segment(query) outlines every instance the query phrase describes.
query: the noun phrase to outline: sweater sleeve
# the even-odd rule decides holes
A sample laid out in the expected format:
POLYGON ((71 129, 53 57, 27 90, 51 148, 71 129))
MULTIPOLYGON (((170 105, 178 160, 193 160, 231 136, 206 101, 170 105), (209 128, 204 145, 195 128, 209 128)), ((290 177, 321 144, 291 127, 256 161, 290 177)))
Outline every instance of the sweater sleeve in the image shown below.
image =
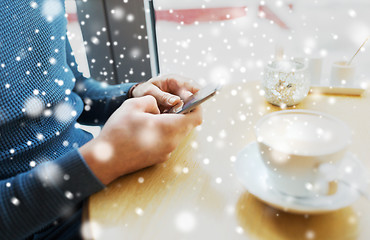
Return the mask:
POLYGON ((124 83, 116 85, 109 85, 103 82, 99 82, 93 79, 84 77, 78 70, 71 46, 68 40, 66 40, 66 50, 67 62, 70 68, 73 72, 76 80, 76 84, 73 90, 75 92, 82 98, 85 103, 84 111, 78 121, 84 124, 97 125, 104 124, 109 117, 128 97, 131 87, 138 83, 124 83))
POLYGON ((16 176, 12 178, 0 181, 0 233, 1 239, 22 239, 38 231, 63 215, 83 200, 92 194, 104 188, 104 186, 95 176, 88 167, 77 149, 68 153, 55 161, 42 164, 30 171, 16 176))

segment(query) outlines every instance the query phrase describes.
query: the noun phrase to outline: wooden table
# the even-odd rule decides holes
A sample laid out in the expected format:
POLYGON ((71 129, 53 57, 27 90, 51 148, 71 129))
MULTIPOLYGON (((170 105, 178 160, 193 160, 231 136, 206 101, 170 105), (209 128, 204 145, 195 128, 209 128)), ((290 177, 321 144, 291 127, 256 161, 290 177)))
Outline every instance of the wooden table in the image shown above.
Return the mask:
MULTIPOLYGON (((204 123, 188 136, 172 155, 171 159, 167 162, 118 179, 102 191, 90 197, 85 209, 91 224, 89 229, 95 239, 245 239, 336 239, 370 239, 370 203, 363 198, 356 201, 353 205, 334 212, 320 215, 296 215, 277 210, 266 205, 247 192, 235 176, 234 165, 236 154, 255 138, 253 126, 264 115, 281 109, 267 103, 261 93, 258 82, 226 86, 212 101, 206 102, 203 106, 204 123)), ((345 121, 353 129, 353 143, 350 150, 362 160, 369 171, 370 168, 370 96, 367 91, 362 97, 357 97, 311 94, 295 108, 316 110, 328 113, 345 121)))

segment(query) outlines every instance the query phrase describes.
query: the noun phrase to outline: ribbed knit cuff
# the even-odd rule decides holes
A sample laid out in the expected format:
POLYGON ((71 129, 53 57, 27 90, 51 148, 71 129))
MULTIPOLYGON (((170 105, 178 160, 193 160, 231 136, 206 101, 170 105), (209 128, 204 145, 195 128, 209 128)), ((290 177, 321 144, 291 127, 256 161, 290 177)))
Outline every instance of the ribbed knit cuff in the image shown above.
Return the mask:
POLYGON ((0 190, 0 239, 24 239, 28 236, 51 224, 52 222, 73 212, 75 207, 88 197, 101 190, 105 187, 95 176, 84 161, 78 150, 76 149, 53 161, 47 162, 40 165, 28 172, 23 173, 5 181, 1 182, 0 190), (5 182, 9 182, 9 187, 5 186, 5 182))
POLYGON ((69 197, 82 200, 99 191, 105 188, 105 186, 94 174, 90 169, 77 149, 75 149, 54 162, 60 167, 60 170, 63 174, 62 179, 58 179, 54 178, 61 189, 63 191, 67 194, 71 193, 69 197), (62 182, 64 184, 59 184, 62 182))

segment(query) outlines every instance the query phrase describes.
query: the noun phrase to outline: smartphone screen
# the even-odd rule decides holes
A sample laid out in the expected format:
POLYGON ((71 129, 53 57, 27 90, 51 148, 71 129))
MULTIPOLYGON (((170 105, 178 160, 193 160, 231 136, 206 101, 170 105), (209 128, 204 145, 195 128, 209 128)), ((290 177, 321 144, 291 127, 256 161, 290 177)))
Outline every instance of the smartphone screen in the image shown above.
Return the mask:
POLYGON ((219 90, 220 86, 219 84, 210 84, 205 87, 201 89, 193 95, 188 99, 185 102, 181 110, 180 110, 175 113, 180 114, 185 114, 192 111, 192 110, 205 101, 209 99, 216 94, 217 91, 219 90))

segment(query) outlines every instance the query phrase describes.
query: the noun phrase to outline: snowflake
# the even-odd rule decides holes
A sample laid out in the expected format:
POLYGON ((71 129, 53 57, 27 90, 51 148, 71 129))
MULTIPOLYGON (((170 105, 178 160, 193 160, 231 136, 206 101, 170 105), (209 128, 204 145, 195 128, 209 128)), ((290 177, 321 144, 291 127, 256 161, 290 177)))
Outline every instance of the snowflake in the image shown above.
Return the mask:
POLYGON ((218 177, 215 179, 215 181, 217 184, 221 184, 222 182, 222 178, 218 177))
POLYGON ((58 121, 62 122, 66 122, 72 119, 77 113, 70 104, 66 103, 59 103, 55 108, 55 116, 58 121))
POLYGON ((81 233, 84 239, 88 239, 99 238, 102 232, 100 225, 98 223, 91 221, 84 221, 82 224, 81 229, 81 233))
POLYGON ((355 216, 350 216, 348 219, 348 223, 350 224, 354 224, 358 221, 357 220, 355 216))
POLYGON ((41 141, 44 139, 44 135, 40 133, 37 134, 37 139, 41 141))
POLYGON ((315 232, 312 230, 308 230, 305 234, 306 239, 314 239, 315 237, 315 232))
POLYGON ((123 19, 123 18, 125 14, 125 12, 123 8, 114 8, 116 9, 112 9, 111 12, 113 16, 113 17, 115 20, 119 20, 123 19))
POLYGON ((59 0, 46 0, 42 6, 42 15, 46 18, 48 22, 52 22, 54 19, 56 17, 62 13, 63 11, 63 6, 59 0))
POLYGON ((65 196, 67 199, 72 200, 74 197, 73 193, 72 193, 69 191, 65 191, 65 196))
POLYGON ((52 110, 48 109, 44 110, 43 116, 44 115, 46 117, 50 117, 52 114, 52 110))
POLYGON ((147 126, 143 126, 138 132, 139 142, 140 145, 147 148, 148 147, 152 147, 157 144, 159 138, 159 134, 158 129, 153 128, 152 122, 151 124, 150 122, 147 126))
POLYGON ((90 40, 93 44, 98 45, 100 42, 99 38, 98 38, 94 36, 93 37, 92 36, 90 40))
POLYGON ((348 10, 348 14, 351 18, 355 18, 357 15, 356 11, 354 9, 350 9, 348 10))
POLYGON ((14 197, 11 198, 11 203, 16 206, 19 206, 20 204, 20 202, 18 198, 14 197))
POLYGON ((175 225, 177 229, 178 230, 182 232, 189 232, 193 230, 196 226, 196 221, 197 223, 195 216, 191 212, 185 211, 181 211, 183 212, 178 213, 176 217, 175 218, 175 225))
POLYGON ((99 141, 95 146, 93 150, 93 153, 96 159, 103 162, 110 160, 113 155, 114 151, 112 146, 107 142, 99 141))
POLYGON ((142 54, 142 50, 140 48, 134 47, 136 48, 132 48, 130 52, 131 59, 132 58, 140 58, 142 54))
POLYGON ((212 142, 213 141, 213 137, 212 136, 208 136, 207 138, 207 142, 212 142))
POLYGON ((49 61, 51 65, 55 65, 57 62, 58 61, 54 58, 52 56, 49 60, 49 61))
POLYGON ((243 228, 239 226, 237 226, 235 230, 238 234, 243 234, 244 232, 243 228))
POLYGON ((332 105, 336 103, 336 99, 334 97, 330 97, 328 100, 329 104, 332 105))
POLYGON ((144 183, 144 178, 143 177, 139 177, 138 180, 139 183, 144 183))
POLYGON ((37 176, 43 183, 48 184, 48 183, 59 184, 62 179, 63 174, 61 168, 55 163, 51 162, 47 162, 42 164, 38 167, 39 169, 38 173, 37 171, 37 176))
MULTIPOLYGON (((28 117, 36 117, 40 115, 44 109, 44 105, 43 101, 39 98, 35 97, 29 97, 25 102, 24 107, 24 111, 28 117)), ((38 90, 34 90, 33 94, 37 93, 38 95, 38 90)))
POLYGON ((31 1, 30 4, 30 6, 34 9, 35 9, 39 6, 38 5, 35 1, 31 1))
POLYGON ((135 213, 140 216, 143 216, 144 212, 141 208, 137 207, 136 209, 135 207, 135 213))
POLYGON ((133 14, 128 14, 126 18, 127 21, 129 22, 133 22, 135 18, 133 14))

